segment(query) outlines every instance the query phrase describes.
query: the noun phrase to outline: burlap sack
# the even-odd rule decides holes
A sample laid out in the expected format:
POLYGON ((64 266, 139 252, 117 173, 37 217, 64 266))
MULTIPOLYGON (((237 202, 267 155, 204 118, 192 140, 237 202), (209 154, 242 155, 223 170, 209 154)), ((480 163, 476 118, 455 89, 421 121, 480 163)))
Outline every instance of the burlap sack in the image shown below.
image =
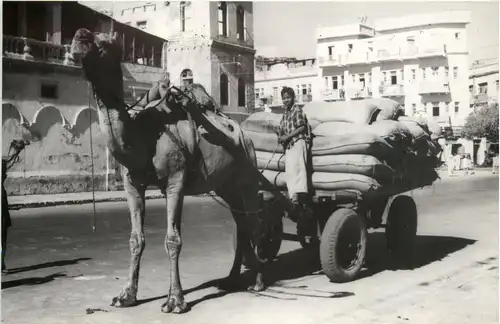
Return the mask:
MULTIPOLYGON (((394 176, 394 170, 389 166, 372 156, 360 154, 348 154, 346 155, 338 155, 316 156, 312 157, 312 168, 313 172, 357 174, 368 176, 382 183, 391 182, 394 176)), ((257 168, 283 172, 285 171, 285 159, 283 154, 273 154, 268 152, 256 151, 257 161, 257 168)))

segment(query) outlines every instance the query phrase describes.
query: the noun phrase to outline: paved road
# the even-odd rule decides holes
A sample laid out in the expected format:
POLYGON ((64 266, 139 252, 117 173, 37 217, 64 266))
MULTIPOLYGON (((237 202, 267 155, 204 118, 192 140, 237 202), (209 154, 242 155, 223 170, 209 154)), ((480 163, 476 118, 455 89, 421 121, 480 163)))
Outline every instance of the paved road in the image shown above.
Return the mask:
MULTIPOLYGON (((113 296, 118 293, 126 279, 129 256, 128 245, 129 221, 125 202, 97 204, 97 233, 91 231, 92 205, 50 207, 13 211, 14 227, 10 230, 7 263, 14 273, 2 277, 2 322, 9 323, 271 323, 369 323, 498 323, 498 177, 483 173, 470 177, 445 178, 434 186, 413 193, 419 209, 418 266, 415 270, 387 270, 388 256, 385 250, 383 233, 379 231, 370 234, 367 267, 361 279, 347 284, 331 284, 311 256, 301 249, 296 241, 284 241, 278 261, 273 265, 272 278, 275 282, 273 290, 285 293, 269 292, 265 297, 243 292, 226 294, 209 285, 211 281, 226 276, 233 260, 231 233, 234 226, 229 212, 207 198, 186 198, 183 229, 184 241, 181 263, 183 285, 188 292, 186 297, 193 307, 190 313, 182 315, 161 314, 160 307, 168 288, 168 261, 163 246, 165 227, 162 199, 148 201, 146 225, 146 250, 143 258, 138 298, 142 301, 139 306, 126 309, 115 309, 108 306, 113 296), (329 294, 314 290, 333 292, 348 292, 355 295, 342 298, 328 298, 329 294), (103 309, 87 315, 86 308, 103 309)), ((286 232, 293 233, 293 225, 286 223, 286 232)))

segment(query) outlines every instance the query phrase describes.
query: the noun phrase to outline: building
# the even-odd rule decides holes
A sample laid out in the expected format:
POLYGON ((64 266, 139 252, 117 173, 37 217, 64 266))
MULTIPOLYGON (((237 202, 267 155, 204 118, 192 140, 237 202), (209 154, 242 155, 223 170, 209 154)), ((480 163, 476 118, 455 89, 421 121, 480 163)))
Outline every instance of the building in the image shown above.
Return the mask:
POLYGON ((376 97, 388 97, 401 103, 405 108, 407 116, 421 112, 444 127, 452 125, 456 129, 464 125, 465 118, 471 112, 468 88, 469 74, 469 53, 467 45, 466 26, 470 21, 470 14, 466 12, 443 12, 384 19, 377 21, 372 26, 362 23, 341 26, 321 27, 317 28, 317 55, 322 85, 322 100, 349 100, 376 97))
POLYGON ((92 168, 95 172, 95 190, 104 190, 116 187, 116 164, 108 153, 100 129, 91 90, 83 75, 81 67, 75 65, 69 52, 72 38, 77 29, 84 27, 92 31, 108 32, 112 30, 120 34, 122 40, 124 85, 129 103, 165 75, 161 66, 164 40, 116 21, 87 7, 74 2, 9 2, 3 4, 3 27, 2 124, 2 148, 5 155, 12 140, 23 138, 32 142, 22 154, 20 162, 11 171, 6 182, 6 188, 9 194, 31 194, 88 191, 92 189, 92 168))
POLYGON ((281 111, 282 102, 281 97, 281 89, 285 86, 295 89, 296 101, 300 106, 312 100, 321 100, 321 95, 318 83, 318 70, 315 58, 299 60, 293 58, 281 60, 267 60, 257 66, 255 74, 255 107, 261 109, 269 109, 276 112, 281 111))
POLYGON ((486 60, 475 62, 471 67, 469 74, 469 91, 471 98, 470 104, 472 108, 485 105, 489 103, 498 102, 499 86, 499 74, 498 59, 493 59, 491 60, 486 60))
POLYGON ((164 65, 167 69, 174 84, 180 84, 180 76, 182 71, 190 69, 194 77, 194 82, 201 83, 225 112, 251 112, 254 108, 254 67, 253 6, 252 2, 231 2, 183 1, 181 2, 127 2, 115 3, 113 7, 113 17, 119 21, 134 26, 154 35, 167 39, 165 47, 164 65))

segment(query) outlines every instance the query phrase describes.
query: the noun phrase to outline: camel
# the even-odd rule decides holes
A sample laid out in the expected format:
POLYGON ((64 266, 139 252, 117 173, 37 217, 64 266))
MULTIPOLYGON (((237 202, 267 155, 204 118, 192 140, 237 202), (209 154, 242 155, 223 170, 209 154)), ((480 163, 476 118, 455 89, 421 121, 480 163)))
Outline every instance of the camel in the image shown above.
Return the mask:
MULTIPOLYGON (((72 41, 71 52, 74 60, 82 64, 85 76, 92 86, 97 104, 100 127, 106 139, 109 152, 123 167, 123 178, 131 219, 131 230, 130 243, 131 259, 127 284, 113 300, 111 306, 126 307, 136 304, 141 257, 145 247, 145 238, 143 228, 145 213, 145 191, 148 185, 157 185, 165 195, 167 225, 165 248, 170 261, 170 287, 168 297, 161 307, 162 312, 184 313, 189 308, 185 301, 180 278, 179 259, 182 245, 181 234, 181 221, 184 196, 206 193, 213 191, 229 205, 237 227, 236 232, 237 243, 233 264, 228 276, 219 286, 234 287, 240 277, 241 266, 243 258, 248 261, 255 274, 255 283, 251 288, 257 291, 265 289, 261 272, 263 261, 259 257, 255 242, 258 237, 260 222, 255 212, 259 210, 260 202, 258 194, 259 183, 229 152, 209 136, 202 136, 188 113, 183 113, 182 107, 187 101, 175 100, 168 88, 168 80, 164 83, 167 99, 161 102, 167 109, 147 107, 133 118, 129 114, 124 103, 124 92, 121 65, 122 52, 115 35, 93 33, 82 27, 76 32, 72 41)), ((240 148, 252 165, 257 166, 252 142, 244 137, 237 122, 229 120, 232 128, 241 133, 240 148)), ((211 118, 217 118, 214 113, 211 118)))

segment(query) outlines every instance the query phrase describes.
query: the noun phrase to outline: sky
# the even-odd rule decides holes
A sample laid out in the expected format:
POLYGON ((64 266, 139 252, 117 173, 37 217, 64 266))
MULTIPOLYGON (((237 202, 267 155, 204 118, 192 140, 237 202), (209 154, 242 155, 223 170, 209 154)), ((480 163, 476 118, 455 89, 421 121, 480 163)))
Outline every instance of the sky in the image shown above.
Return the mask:
MULTIPOLYGON (((255 1, 253 14, 254 22, 254 44, 258 55, 271 56, 285 56, 301 58, 311 58, 316 56, 315 49, 316 44, 315 29, 318 25, 325 26, 334 26, 359 22, 357 17, 368 16, 367 25, 380 18, 397 17, 414 13, 436 12, 448 10, 471 11, 471 22, 467 27, 467 33, 471 57, 471 61, 482 59, 498 58, 499 40, 499 1, 407 1, 403 0, 395 1, 352 1, 255 1)), ((111 8, 111 2, 89 2, 85 1, 87 5, 111 8)))
POLYGON ((300 58, 316 57, 315 48, 316 44, 315 31, 316 26, 334 26, 359 22, 357 17, 368 16, 367 25, 380 18, 395 17, 412 14, 453 10, 471 12, 471 22, 467 27, 467 33, 471 57, 471 61, 482 59, 498 58, 499 38, 499 1, 470 1, 464 2, 448 1, 353 1, 347 2, 333 1, 315 2, 311 1, 291 2, 267 2, 259 1, 254 3, 254 30, 255 46, 258 54, 266 56, 288 56, 300 58))

